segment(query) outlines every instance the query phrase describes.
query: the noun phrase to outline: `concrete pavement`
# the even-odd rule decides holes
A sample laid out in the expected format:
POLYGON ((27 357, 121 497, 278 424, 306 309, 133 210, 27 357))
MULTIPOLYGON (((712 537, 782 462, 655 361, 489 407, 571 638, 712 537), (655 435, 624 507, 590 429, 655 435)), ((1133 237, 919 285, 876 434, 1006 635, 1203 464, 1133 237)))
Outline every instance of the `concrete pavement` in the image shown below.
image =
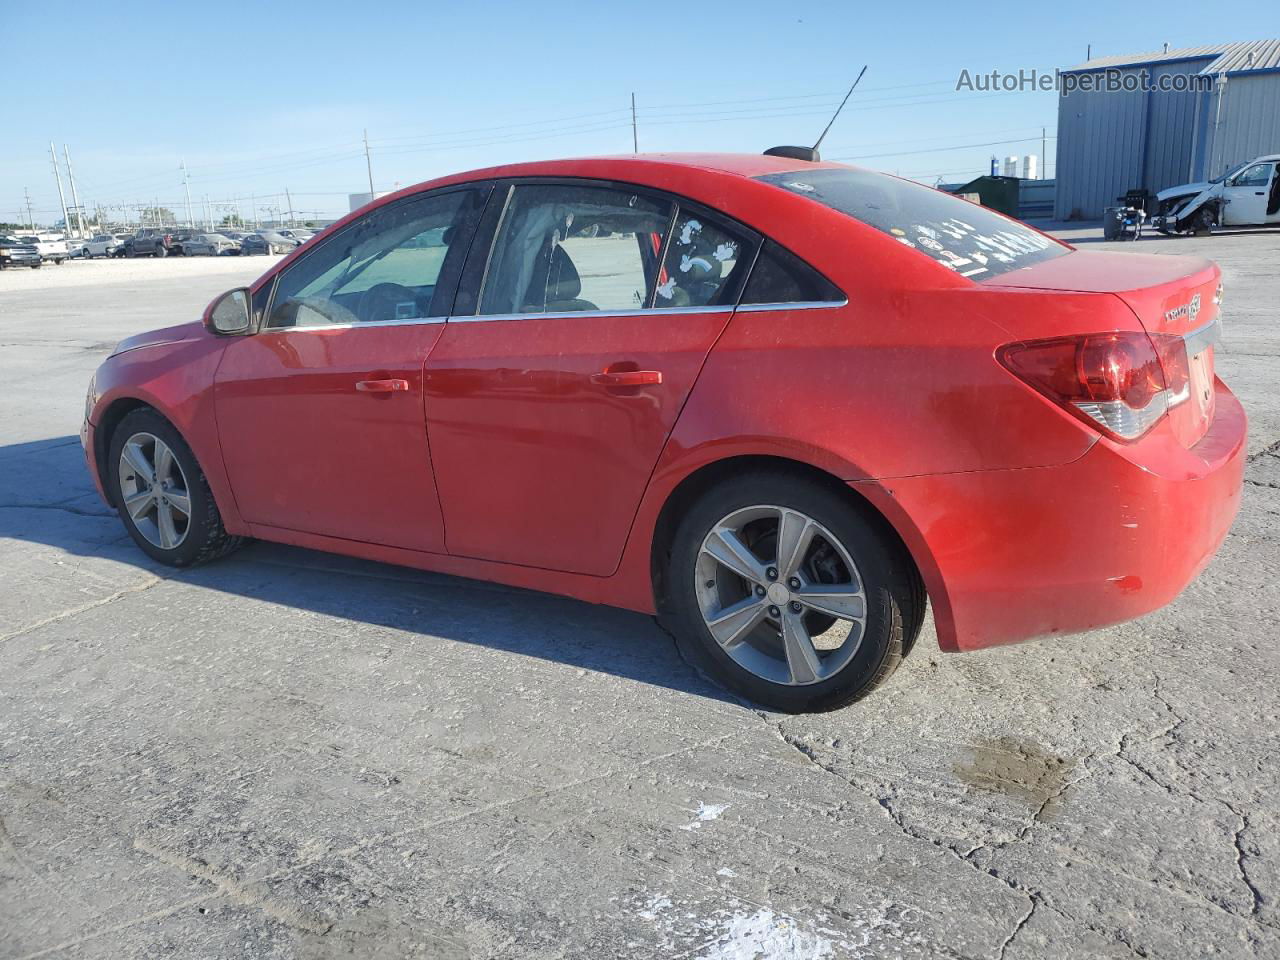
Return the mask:
POLYGON ((151 566, 89 487, 76 437, 88 375, 121 336, 193 317, 214 294, 261 272, 265 261, 74 262, 36 272, 0 273, 0 957, 787 958, 1280 957, 1280 780, 1276 739, 1280 595, 1280 233, 1141 242, 1136 249, 1212 255, 1226 271, 1225 334, 1217 370, 1240 395, 1253 421, 1243 513, 1216 561, 1174 605, 1138 622, 1079 636, 957 656, 939 654, 931 626, 889 686, 857 707, 821 716, 780 717, 735 701, 691 671, 650 618, 542 595, 261 543, 189 573, 151 566))

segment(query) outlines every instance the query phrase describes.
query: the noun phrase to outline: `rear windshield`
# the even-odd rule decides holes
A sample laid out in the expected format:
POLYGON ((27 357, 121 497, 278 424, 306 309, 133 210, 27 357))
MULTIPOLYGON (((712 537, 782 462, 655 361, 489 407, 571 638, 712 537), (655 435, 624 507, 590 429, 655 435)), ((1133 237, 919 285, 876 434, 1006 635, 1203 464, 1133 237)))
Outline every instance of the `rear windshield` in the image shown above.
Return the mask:
POLYGON ((760 176, 759 180, 812 199, 887 234, 959 274, 978 281, 1068 253, 1071 249, 1028 227, 974 203, 918 184, 866 170, 821 168, 760 176))

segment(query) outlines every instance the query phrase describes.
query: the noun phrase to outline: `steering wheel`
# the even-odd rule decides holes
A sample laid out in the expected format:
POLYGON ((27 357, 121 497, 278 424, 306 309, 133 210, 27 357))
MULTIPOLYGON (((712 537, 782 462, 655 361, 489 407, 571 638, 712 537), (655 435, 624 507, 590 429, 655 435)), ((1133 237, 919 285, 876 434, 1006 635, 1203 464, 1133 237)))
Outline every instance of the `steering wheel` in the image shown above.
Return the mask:
POLYGON ((419 311, 417 306, 418 294, 406 286, 390 282, 382 282, 374 285, 362 293, 358 303, 356 312, 362 322, 371 322, 401 319, 397 314, 400 305, 406 303, 413 304, 413 312, 409 318, 416 317, 419 311))

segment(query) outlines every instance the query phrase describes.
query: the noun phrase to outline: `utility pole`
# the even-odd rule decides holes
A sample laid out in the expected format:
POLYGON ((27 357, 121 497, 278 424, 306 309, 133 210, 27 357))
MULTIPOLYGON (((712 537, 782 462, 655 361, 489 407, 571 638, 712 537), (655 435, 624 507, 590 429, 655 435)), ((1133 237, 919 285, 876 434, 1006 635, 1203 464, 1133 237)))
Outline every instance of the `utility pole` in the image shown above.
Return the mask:
POLYGON ((286 186, 285 190, 289 219, 289 225, 292 229, 294 225, 294 214, 291 199, 288 188, 286 186))
POLYGON ((194 224, 189 187, 189 175, 185 163, 185 158, 179 163, 183 174, 183 183, 186 196, 187 223, 188 229, 194 229, 194 224))
POLYGON ((28 223, 30 231, 34 234, 35 228, 32 213, 31 200, 29 194, 28 188, 24 187, 24 196, 28 217, 28 223))
POLYGON ((369 187, 370 203, 374 198, 374 191, 369 144, 367 134, 367 127, 363 133, 364 146, 366 157, 369 187))
POLYGON ((1042 126, 1042 145, 1041 158, 1040 179, 1048 179, 1047 174, 1047 160, 1046 145, 1047 141, 1046 132, 1046 128, 1042 126))
POLYGON ((66 164, 71 192, 79 231, 82 236, 84 232, 84 224, 77 193, 73 170, 67 145, 64 142, 64 157, 66 164))
POLYGON ((631 121, 633 136, 633 153, 638 153, 638 139, 636 113, 635 93, 631 92, 631 121))
POLYGON ((259 229, 258 215, 255 195, 251 193, 251 213, 255 231, 259 229))
POLYGON ((53 142, 50 143, 51 158, 55 175, 60 203, 63 214, 64 231, 69 234, 71 231, 71 224, 68 216, 62 184, 56 157, 56 151, 53 142))
POLYGON ((204 200, 205 220, 207 225, 207 229, 209 232, 213 232, 214 228, 212 216, 210 209, 209 198, 205 193, 204 200))

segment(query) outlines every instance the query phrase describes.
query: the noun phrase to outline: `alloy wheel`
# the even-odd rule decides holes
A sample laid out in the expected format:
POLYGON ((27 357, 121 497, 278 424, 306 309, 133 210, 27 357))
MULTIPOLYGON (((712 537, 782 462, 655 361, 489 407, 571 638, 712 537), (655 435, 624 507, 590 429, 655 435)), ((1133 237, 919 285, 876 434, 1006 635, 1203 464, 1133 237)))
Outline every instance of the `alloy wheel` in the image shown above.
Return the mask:
POLYGON ((867 602, 863 581, 849 552, 829 530, 807 514, 784 506, 761 504, 738 509, 715 524, 703 540, 695 566, 695 591, 705 626, 723 651, 742 668, 770 682, 795 686, 819 683, 838 673, 856 653, 866 630, 867 602))
POLYGON ((190 528, 191 501, 188 483, 180 464, 167 444, 151 433, 140 432, 131 436, 122 447, 118 467, 122 502, 136 529, 151 544, 165 550, 175 549, 183 543, 190 528))

